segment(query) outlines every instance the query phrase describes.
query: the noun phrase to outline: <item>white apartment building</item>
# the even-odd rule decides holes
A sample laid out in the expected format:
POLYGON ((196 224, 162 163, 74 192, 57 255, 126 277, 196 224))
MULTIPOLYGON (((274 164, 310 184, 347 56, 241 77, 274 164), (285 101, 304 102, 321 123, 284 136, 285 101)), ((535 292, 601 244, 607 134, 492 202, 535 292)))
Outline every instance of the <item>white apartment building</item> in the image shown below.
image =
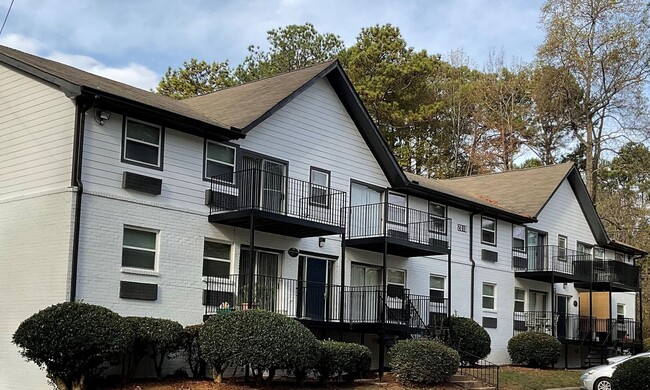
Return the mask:
POLYGON ((319 337, 364 343, 374 351, 376 368, 389 364, 385 353, 395 339, 424 334, 443 334, 448 315, 473 317, 492 337, 491 362, 508 364, 507 341, 516 333, 533 330, 550 333, 564 343, 562 366, 582 366, 590 353, 626 346, 639 347, 642 336, 637 312, 638 270, 634 260, 645 252, 608 238, 576 168, 570 164, 448 180, 432 180, 403 172, 363 106, 339 63, 334 61, 183 101, 173 100, 0 45, 0 371, 0 388, 44 388, 45 374, 21 358, 10 337, 23 319, 50 305, 70 300, 102 305, 120 314, 169 318, 188 326, 220 311, 259 308, 279 312, 303 322, 319 337))

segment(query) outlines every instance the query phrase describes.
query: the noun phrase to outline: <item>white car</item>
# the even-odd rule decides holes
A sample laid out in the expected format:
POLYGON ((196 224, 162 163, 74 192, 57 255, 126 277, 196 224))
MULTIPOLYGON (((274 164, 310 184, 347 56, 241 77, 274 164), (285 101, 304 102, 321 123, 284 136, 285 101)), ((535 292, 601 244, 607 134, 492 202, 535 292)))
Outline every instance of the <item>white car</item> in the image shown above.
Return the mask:
POLYGON ((617 366, 630 359, 634 359, 644 357, 650 357, 650 352, 645 352, 631 356, 618 356, 607 359, 608 363, 609 364, 593 367, 585 371, 580 378, 580 388, 584 390, 611 390, 611 377, 617 367, 617 366))

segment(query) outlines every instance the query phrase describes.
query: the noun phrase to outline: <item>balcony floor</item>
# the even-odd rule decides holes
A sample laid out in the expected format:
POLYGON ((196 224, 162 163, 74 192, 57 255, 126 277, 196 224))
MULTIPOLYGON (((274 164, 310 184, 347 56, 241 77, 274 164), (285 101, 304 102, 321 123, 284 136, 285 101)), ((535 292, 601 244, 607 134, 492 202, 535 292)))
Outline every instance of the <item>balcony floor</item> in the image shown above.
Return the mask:
POLYGON ((599 292, 611 291, 614 292, 633 292, 638 291, 638 287, 636 287, 620 283, 612 282, 594 282, 591 284, 588 282, 581 282, 579 283, 575 283, 575 288, 585 290, 589 290, 591 286, 592 291, 599 292))
POLYGON ((569 274, 555 271, 519 271, 515 270, 515 277, 525 279, 544 282, 549 283, 555 282, 556 283, 570 283, 579 282, 583 281, 588 280, 588 277, 584 278, 573 274, 569 274))
POLYGON ((322 223, 262 210, 246 209, 247 210, 228 211, 211 214, 209 217, 209 222, 242 228, 246 229, 250 229, 250 217, 255 216, 255 230, 275 234, 299 238, 323 236, 343 233, 344 228, 339 226, 322 223))
POLYGON ((447 242, 440 241, 435 243, 438 245, 427 245, 410 241, 395 237, 390 237, 376 236, 378 237, 355 238, 346 240, 346 246, 350 247, 379 253, 383 253, 385 243, 386 245, 388 254, 403 257, 409 257, 443 255, 448 253, 447 242))

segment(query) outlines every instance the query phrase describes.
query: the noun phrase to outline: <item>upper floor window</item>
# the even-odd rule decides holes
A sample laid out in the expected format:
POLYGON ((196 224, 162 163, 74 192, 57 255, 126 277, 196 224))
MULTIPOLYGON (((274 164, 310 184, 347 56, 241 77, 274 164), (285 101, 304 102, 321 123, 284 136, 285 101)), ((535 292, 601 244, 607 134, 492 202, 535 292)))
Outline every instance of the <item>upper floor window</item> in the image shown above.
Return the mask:
POLYGON ((621 253, 615 253, 615 260, 621 262, 625 262, 625 255, 621 253))
POLYGON ((482 309, 495 310, 496 308, 496 285, 488 283, 483 283, 482 300, 482 309))
POLYGON ((625 304, 617 303, 617 314, 616 312, 617 318, 617 322, 621 323, 625 322, 625 304))
POLYGON ((326 207, 329 207, 329 195, 328 197, 330 186, 330 172, 319 168, 311 167, 310 170, 310 204, 326 207))
POLYGON ((139 228, 125 227, 123 233, 122 266, 125 267, 137 268, 149 270, 155 270, 155 266, 157 242, 157 232, 139 228))
POLYGON ((396 193, 392 192, 388 192, 388 222, 400 224, 406 225, 407 221, 407 200, 406 195, 396 193))
POLYGON ((526 251, 526 230, 525 226, 517 225, 512 225, 512 240, 513 238, 512 246, 514 250, 522 251, 526 251))
POLYGON ((562 261, 566 261, 567 247, 567 237, 562 235, 558 235, 558 251, 557 256, 558 254, 558 259, 562 261))
POLYGON ((481 221, 481 242, 485 244, 496 245, 496 220, 492 218, 482 216, 481 221))
POLYGON ((514 306, 514 311, 517 312, 524 312, 525 310, 525 300, 526 292, 524 289, 516 288, 515 287, 514 306))
POLYGON ((206 140, 205 153, 205 165, 204 170, 206 180, 216 176, 218 181, 229 183, 233 183, 234 179, 236 148, 234 147, 206 140))
POLYGON ((389 267, 387 274, 387 295, 391 297, 403 298, 406 282, 406 271, 397 269, 390 269, 389 267))
POLYGON ((429 207, 429 219, 430 217, 429 229, 431 232, 446 233, 446 216, 447 210, 444 205, 432 202, 429 202, 428 209, 429 207))
POLYGON ((207 240, 204 241, 203 264, 203 276, 210 276, 228 278, 230 274, 230 263, 231 245, 207 240))
POLYGON ((162 169, 163 141, 163 128, 159 126, 127 118, 124 125, 123 156, 123 161, 136 164, 155 168, 162 169))
POLYGON ((441 276, 435 275, 430 275, 430 281, 429 298, 430 302, 440 303, 444 302, 445 292, 445 278, 441 276))

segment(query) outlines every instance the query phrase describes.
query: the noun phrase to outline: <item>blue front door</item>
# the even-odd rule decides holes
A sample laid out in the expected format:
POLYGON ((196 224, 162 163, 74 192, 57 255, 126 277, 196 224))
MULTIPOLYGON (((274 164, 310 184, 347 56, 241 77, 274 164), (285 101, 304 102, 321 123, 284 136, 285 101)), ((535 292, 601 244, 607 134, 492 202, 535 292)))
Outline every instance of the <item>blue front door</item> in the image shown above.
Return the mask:
POLYGON ((326 293, 327 260, 312 258, 307 258, 306 280, 305 301, 305 317, 316 320, 323 320, 325 317, 326 293))

